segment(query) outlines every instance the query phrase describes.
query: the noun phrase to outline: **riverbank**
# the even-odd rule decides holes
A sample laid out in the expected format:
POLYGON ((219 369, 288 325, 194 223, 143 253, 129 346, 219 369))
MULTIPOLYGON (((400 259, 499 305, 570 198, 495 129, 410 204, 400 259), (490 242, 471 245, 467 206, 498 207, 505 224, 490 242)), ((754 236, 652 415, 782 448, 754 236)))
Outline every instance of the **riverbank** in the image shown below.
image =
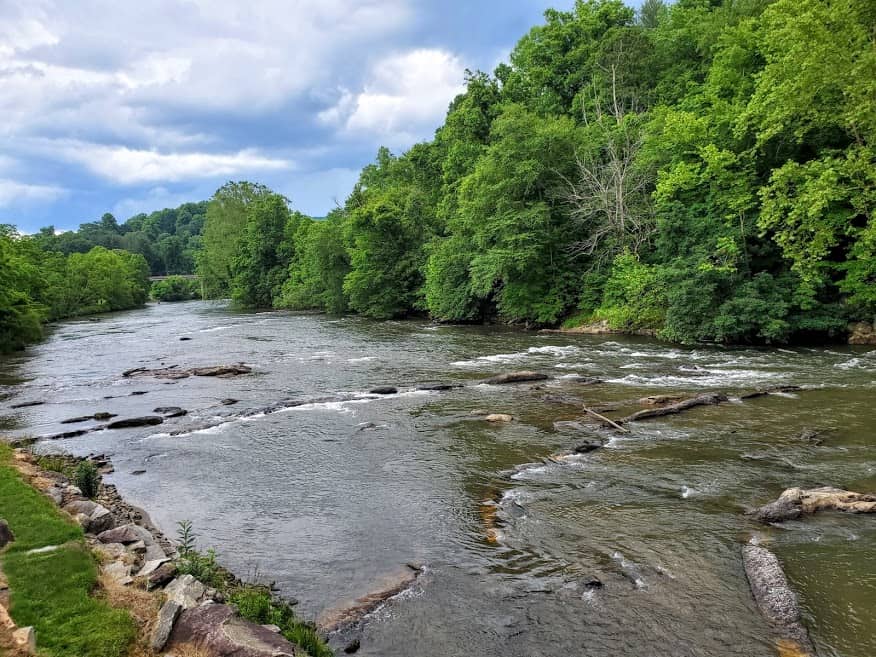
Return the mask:
POLYGON ((180 544, 170 542, 153 524, 145 512, 126 503, 112 486, 99 483, 91 500, 70 479, 79 464, 112 469, 106 458, 87 460, 55 455, 42 457, 21 449, 14 450, 0 441, 0 517, 3 521, 2 572, 7 579, 0 583, 0 647, 7 646, 11 655, 37 654, 52 657, 150 657, 158 654, 215 657, 231 654, 247 657, 289 656, 332 657, 314 625, 297 620, 290 604, 262 585, 245 583, 217 564, 212 551, 201 553, 195 547, 190 525, 186 527, 180 544))

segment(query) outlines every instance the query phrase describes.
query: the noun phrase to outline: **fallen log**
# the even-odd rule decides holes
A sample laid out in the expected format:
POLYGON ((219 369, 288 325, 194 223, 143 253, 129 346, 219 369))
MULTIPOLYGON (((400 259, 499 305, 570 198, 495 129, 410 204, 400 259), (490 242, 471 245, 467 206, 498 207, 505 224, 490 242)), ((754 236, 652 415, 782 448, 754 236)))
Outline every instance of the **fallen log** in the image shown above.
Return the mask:
POLYGON ((680 413, 692 408, 705 405, 714 405, 728 401, 727 395, 720 393, 705 393, 682 401, 657 408, 641 410, 630 415, 618 421, 619 425, 620 424, 680 413))
POLYGON ((748 545, 743 548, 743 563, 753 596, 761 613, 781 638, 780 645, 787 651, 783 654, 790 654, 808 657, 815 654, 808 633, 801 620, 801 615, 796 595, 789 585, 780 563, 774 554, 762 547, 754 545, 748 545))
POLYGON ((868 495, 830 487, 823 487, 806 490, 799 488, 791 488, 784 491, 777 500, 761 507, 754 512, 754 517, 758 520, 767 524, 797 519, 804 515, 816 513, 820 511, 831 510, 849 513, 876 513, 876 495, 868 495))

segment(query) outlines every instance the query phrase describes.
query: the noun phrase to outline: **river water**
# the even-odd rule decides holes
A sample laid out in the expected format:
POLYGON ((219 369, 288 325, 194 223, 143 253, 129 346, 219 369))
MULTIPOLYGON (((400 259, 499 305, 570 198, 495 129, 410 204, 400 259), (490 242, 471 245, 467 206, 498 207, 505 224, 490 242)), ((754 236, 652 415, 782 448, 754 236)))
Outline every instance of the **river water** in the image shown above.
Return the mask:
POLYGON ((108 478, 128 500, 145 508, 169 536, 180 519, 193 521, 201 547, 215 546, 222 562, 239 574, 275 581, 282 592, 300 599, 300 614, 312 617, 371 591, 406 563, 425 563, 426 572, 413 587, 367 619, 359 655, 386 657, 775 656, 775 639, 751 599, 741 561, 741 546, 753 538, 777 553, 802 603, 806 623, 822 656, 873 657, 876 653, 876 518, 826 514, 774 528, 757 525, 744 512, 774 499, 787 486, 833 485, 863 492, 876 492, 876 351, 846 347, 775 349, 680 348, 648 339, 527 333, 502 328, 433 326, 423 321, 385 322, 280 313, 238 314, 217 303, 154 304, 142 310, 59 324, 46 342, 0 362, 0 422, 8 435, 45 435, 71 428, 60 420, 106 410, 124 417, 149 414, 155 406, 184 406, 190 414, 157 427, 103 432, 42 444, 41 448, 111 455, 116 472, 108 478), (803 391, 694 409, 684 414, 638 423, 596 452, 556 461, 547 458, 603 433, 595 423, 572 429, 555 423, 580 418, 578 400, 617 418, 641 407, 636 400, 648 395, 720 390, 732 394, 774 385, 801 385, 803 391), (120 376, 128 368, 177 364, 183 367, 234 362, 252 364, 255 373, 231 379, 191 378, 173 382, 120 376), (532 368, 553 375, 544 385, 479 386, 489 374, 532 368), (309 399, 343 393, 360 396, 348 402, 315 402, 267 415, 245 413, 284 399, 309 399), (444 392, 414 391, 416 384, 453 381, 466 387, 444 392), (472 411, 513 414, 511 424, 490 425, 472 411), (373 399, 363 393, 384 383, 400 387, 398 394, 373 399), (807 429, 820 431, 821 444, 799 437, 807 429), (12 410, 11 405, 33 400, 47 404, 12 410), (582 377, 597 377, 605 383, 584 386, 582 377), (228 397, 241 400, 231 407, 218 403, 228 397), (586 585, 593 577, 604 583, 601 589, 586 585), (225 423, 197 431, 204 421, 225 423))

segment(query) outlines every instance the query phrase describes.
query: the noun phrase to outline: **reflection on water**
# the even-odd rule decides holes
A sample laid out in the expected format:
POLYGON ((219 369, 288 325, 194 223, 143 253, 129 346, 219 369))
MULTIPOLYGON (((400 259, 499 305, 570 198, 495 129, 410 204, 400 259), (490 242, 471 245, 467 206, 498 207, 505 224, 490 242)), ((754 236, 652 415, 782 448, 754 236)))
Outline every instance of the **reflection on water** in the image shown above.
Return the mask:
POLYGON ((876 656, 876 518, 825 515, 779 528, 757 526, 743 512, 774 498, 787 486, 832 485, 875 492, 876 352, 858 348, 760 350, 674 347, 649 340, 523 333, 499 328, 430 326, 421 321, 376 323, 360 319, 228 312, 222 305, 195 303, 157 305, 138 311, 61 324, 46 343, 2 362, 0 416, 11 433, 51 434, 65 418, 102 411, 128 416, 148 414, 155 406, 183 406, 190 414, 159 427, 98 433, 48 445, 80 453, 107 452, 117 467, 111 480, 171 534, 178 520, 192 519, 205 546, 216 546, 222 559, 241 574, 257 572, 301 600, 302 612, 314 616, 339 601, 360 596, 403 563, 424 562, 430 567, 415 591, 382 609, 367 625, 360 654, 386 657, 507 656, 764 656, 776 654, 773 637, 753 604, 741 565, 740 546, 753 536, 778 554, 798 591, 820 655, 862 657, 876 656), (722 404, 632 426, 632 433, 612 436, 605 449, 553 458, 590 438, 609 437, 596 425, 581 419, 576 400, 616 417, 638 409, 639 397, 710 389, 735 393, 776 385, 805 385, 799 393, 722 404), (251 363, 257 373, 236 379, 128 380, 119 373, 137 366, 196 366, 222 362, 251 363), (548 382, 504 387, 475 384, 490 374, 524 368, 552 373, 548 382), (467 387, 441 392, 413 391, 416 384, 460 382, 467 387), (512 414, 516 421, 499 425, 486 423, 472 411, 512 414), (381 384, 399 386, 400 394, 373 397, 366 391, 381 384), (265 414, 266 405, 331 397, 265 414), (46 400, 46 405, 10 410, 12 403, 46 400), (800 439, 803 429, 819 430, 819 441, 800 439))

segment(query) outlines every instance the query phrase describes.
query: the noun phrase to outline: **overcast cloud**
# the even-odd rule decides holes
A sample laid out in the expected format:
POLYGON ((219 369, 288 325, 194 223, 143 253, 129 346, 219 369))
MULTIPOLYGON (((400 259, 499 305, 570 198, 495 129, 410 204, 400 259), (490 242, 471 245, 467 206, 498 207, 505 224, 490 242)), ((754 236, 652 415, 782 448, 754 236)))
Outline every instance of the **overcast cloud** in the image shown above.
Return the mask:
POLYGON ((430 2, 419 0, 146 0, 137 3, 90 0, 0 0, 0 223, 15 223, 28 232, 48 224, 67 229, 112 210, 122 221, 133 214, 206 198, 229 178, 258 180, 289 196, 301 211, 320 216, 345 198, 361 169, 383 144, 398 152, 433 134, 453 97, 461 91, 465 68, 491 70, 549 5, 567 8, 572 0, 498 0, 430 2))

